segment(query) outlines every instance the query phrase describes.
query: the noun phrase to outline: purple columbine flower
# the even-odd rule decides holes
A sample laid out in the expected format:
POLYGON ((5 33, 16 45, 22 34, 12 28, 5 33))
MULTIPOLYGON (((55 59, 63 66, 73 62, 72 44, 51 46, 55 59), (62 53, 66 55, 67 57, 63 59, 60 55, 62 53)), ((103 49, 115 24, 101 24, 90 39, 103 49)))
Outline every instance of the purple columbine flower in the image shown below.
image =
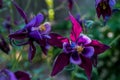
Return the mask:
POLYGON ((7 54, 8 54, 10 50, 9 46, 1 34, 0 35, 0 49, 7 54))
POLYGON ((0 80, 31 80, 29 74, 25 72, 21 71, 19 71, 13 72, 7 69, 4 69, 0 71, 0 80))
POLYGON ((14 2, 13 2, 16 8, 20 14, 23 18, 26 24, 24 28, 19 30, 14 33, 10 34, 9 36, 11 40, 22 40, 27 38, 29 40, 18 45, 24 45, 28 44, 30 45, 29 50, 29 60, 32 60, 35 54, 36 50, 34 43, 35 42, 39 44, 42 50, 46 55, 47 53, 47 49, 48 51, 49 46, 47 42, 47 39, 51 38, 50 37, 49 35, 51 28, 50 22, 49 24, 48 22, 42 23, 44 19, 44 16, 40 13, 36 15, 38 16, 35 16, 29 23, 27 17, 27 16, 23 10, 14 2))
POLYGON ((53 69, 51 75, 52 76, 54 76, 62 70, 63 70, 65 66, 66 66, 70 63, 76 64, 77 65, 83 68, 85 71, 88 78, 88 80, 92 79, 91 78, 92 67, 93 61, 94 63, 97 58, 97 55, 103 52, 109 48, 110 47, 106 45, 99 42, 100 41, 95 40, 91 40, 90 38, 83 34, 80 35, 81 31, 82 33, 82 28, 78 21, 71 15, 73 14, 70 14, 70 19, 72 23, 72 30, 70 36, 70 40, 63 37, 64 38, 59 37, 59 39, 57 36, 56 42, 61 42, 59 43, 53 43, 53 45, 57 45, 62 43, 63 47, 63 50, 61 54, 59 54, 54 63, 53 69), (92 60, 93 56, 95 56, 94 60, 92 60))
POLYGON ((96 0, 96 10, 98 18, 100 18, 101 14, 104 20, 108 19, 111 15, 112 14, 112 10, 113 6, 117 3, 116 2, 115 0, 96 0))

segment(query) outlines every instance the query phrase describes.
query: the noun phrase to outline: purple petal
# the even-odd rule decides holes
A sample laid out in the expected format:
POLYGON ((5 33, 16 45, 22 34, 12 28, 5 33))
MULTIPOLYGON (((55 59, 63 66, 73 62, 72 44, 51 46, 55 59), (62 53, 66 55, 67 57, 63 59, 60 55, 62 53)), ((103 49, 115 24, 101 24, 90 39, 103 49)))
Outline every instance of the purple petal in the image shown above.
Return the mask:
POLYGON ((63 44, 63 51, 66 53, 72 52, 73 49, 72 48, 70 44, 71 43, 65 42, 63 44))
POLYGON ((71 63, 80 65, 82 62, 80 58, 80 57, 77 52, 76 52, 72 53, 72 54, 70 58, 70 61, 71 63))
POLYGON ((82 56, 80 56, 82 60, 82 64, 78 65, 84 69, 86 74, 88 78, 88 80, 91 80, 92 67, 92 63, 90 59, 85 57, 81 55, 82 56))
POLYGON ((30 31, 32 27, 39 27, 44 18, 43 14, 39 13, 40 14, 36 14, 38 15, 34 17, 26 26, 26 28, 30 29, 30 31))
POLYGON ((29 74, 25 72, 21 71, 17 71, 16 70, 15 75, 17 79, 18 80, 31 80, 29 74))
POLYGON ((77 42, 78 45, 82 45, 80 44, 86 45, 91 43, 91 39, 87 36, 82 34, 78 39, 77 42))
POLYGON ((82 31, 82 26, 78 23, 80 22, 76 22, 78 21, 73 17, 71 13, 68 15, 70 15, 70 19, 72 23, 72 30, 70 36, 71 39, 74 43, 76 41, 82 31))
POLYGON ((45 24, 44 22, 44 25, 46 29, 46 30, 41 32, 41 34, 46 34, 50 33, 51 29, 51 27, 50 23, 46 22, 45 24))
POLYGON ((6 69, 4 70, 5 74, 7 74, 9 76, 9 80, 17 80, 16 77, 13 72, 10 71, 6 69))
POLYGON ((102 0, 96 0, 95 5, 96 3, 96 7, 102 0))
POLYGON ((19 39, 17 40, 23 39, 28 37, 28 33, 27 32, 23 32, 19 31, 21 32, 17 31, 16 32, 9 35, 9 37, 15 39, 19 39))
POLYGON ((63 43, 65 42, 69 42, 68 38, 66 38, 58 34, 54 33, 50 33, 49 35, 51 38, 52 39, 48 39, 48 43, 52 46, 55 46, 61 48, 63 47, 63 43))
POLYGON ((85 47, 82 53, 85 57, 90 58, 93 56, 94 52, 94 48, 91 46, 87 47, 85 47))
POLYGON ((112 9, 115 5, 116 3, 116 1, 115 0, 109 0, 109 4, 112 9))
POLYGON ((105 51, 110 48, 110 47, 104 44, 103 44, 100 42, 96 40, 92 40, 92 43, 91 41, 90 46, 93 46, 95 51, 95 54, 99 54, 104 52, 105 51))
POLYGON ((30 61, 34 58, 36 51, 36 49, 33 43, 34 42, 29 42, 30 46, 29 49, 28 58, 30 61))
POLYGON ((41 48, 44 54, 47 55, 48 49, 51 47, 48 45, 44 46, 41 46, 41 48))
POLYGON ((54 63, 53 69, 51 75, 52 76, 54 76, 58 73, 64 69, 64 67, 68 65, 69 63, 70 55, 69 55, 65 53, 61 53, 60 56, 59 54, 54 63))
POLYGON ((42 38, 42 36, 38 30, 33 30, 35 31, 30 32, 29 36, 34 39, 37 40, 43 39, 42 38))
POLYGON ((27 25, 28 22, 26 13, 21 9, 23 8, 20 8, 20 7, 14 0, 13 3, 15 7, 21 16, 24 20, 27 25))

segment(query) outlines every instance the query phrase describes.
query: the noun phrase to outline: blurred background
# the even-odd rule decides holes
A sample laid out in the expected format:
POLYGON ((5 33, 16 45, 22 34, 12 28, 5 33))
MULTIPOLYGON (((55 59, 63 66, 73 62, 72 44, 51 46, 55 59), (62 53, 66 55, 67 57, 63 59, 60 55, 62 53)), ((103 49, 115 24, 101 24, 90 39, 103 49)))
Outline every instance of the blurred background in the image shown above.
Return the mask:
MULTIPOLYGON (((52 70, 52 65, 55 58, 61 51, 61 49, 55 47, 51 47, 49 51, 47 56, 43 55, 40 48, 38 44, 36 44, 37 50, 36 54, 32 62, 28 62, 28 45, 22 46, 14 46, 16 45, 11 46, 10 43, 8 36, 9 34, 14 32, 19 29, 23 28, 25 24, 24 21, 19 14, 13 5, 11 1, 12 0, 3 0, 3 3, 1 7, 0 5, 0 33, 6 42, 10 49, 5 49, 10 54, 3 54, 6 52, 1 49, 6 46, 5 45, 1 45, 2 39, 0 41, 0 69, 6 68, 12 70, 12 71, 21 70, 28 72, 31 76, 32 80, 87 80, 84 70, 72 64, 68 65, 64 70, 54 77, 52 78, 50 77, 50 73, 52 70)), ((80 20, 85 20, 84 27, 85 25, 86 29, 85 34, 89 36, 90 38, 99 40, 100 41, 105 44, 109 45, 111 48, 105 52, 103 54, 99 55, 97 68, 93 68, 92 75, 92 80, 120 80, 120 46, 120 11, 113 13, 113 14, 107 22, 105 26, 102 18, 98 19, 96 14, 95 5, 95 0, 74 0, 73 8, 72 8, 71 12, 77 19, 79 15, 80 16, 80 20)), ((69 15, 68 2, 67 0, 15 0, 26 13, 28 17, 29 21, 30 20, 36 15, 39 13, 43 13, 45 16, 45 21, 48 21, 52 23, 52 32, 55 32, 67 37, 69 37, 70 32, 71 28, 71 24, 69 20, 68 19, 69 15)), ((117 3, 114 8, 120 8, 120 0, 116 0, 117 3)))

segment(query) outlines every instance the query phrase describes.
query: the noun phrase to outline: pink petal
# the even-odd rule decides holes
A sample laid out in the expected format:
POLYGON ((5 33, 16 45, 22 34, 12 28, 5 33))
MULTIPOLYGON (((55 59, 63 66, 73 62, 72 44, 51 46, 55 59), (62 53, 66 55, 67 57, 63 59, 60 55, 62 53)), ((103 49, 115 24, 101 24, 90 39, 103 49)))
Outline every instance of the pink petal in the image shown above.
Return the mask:
POLYGON ((71 13, 68 15, 70 15, 70 19, 72 23, 72 30, 70 36, 71 39, 74 43, 76 41, 82 31, 82 27, 79 23, 78 21, 77 23, 77 21, 71 13))
POLYGON ((84 69, 86 74, 88 78, 88 80, 91 80, 92 67, 92 63, 90 59, 85 57, 81 55, 82 56, 80 56, 82 60, 82 64, 80 65, 78 65, 84 69))
POLYGON ((61 53, 60 56, 59 54, 54 63, 53 69, 51 75, 52 76, 54 76, 64 69, 64 67, 68 65, 70 60, 70 55, 69 55, 65 53, 61 53))
POLYGON ((61 48, 63 47, 63 43, 65 42, 69 42, 68 38, 66 38, 58 34, 54 33, 50 33, 49 36, 52 38, 48 39, 48 43, 52 46, 55 46, 61 48))
POLYGON ((110 47, 104 44, 103 44, 100 42, 96 40, 92 40, 92 43, 91 41, 90 46, 93 46, 95 51, 95 54, 99 54, 104 52, 105 51, 110 48, 110 47))

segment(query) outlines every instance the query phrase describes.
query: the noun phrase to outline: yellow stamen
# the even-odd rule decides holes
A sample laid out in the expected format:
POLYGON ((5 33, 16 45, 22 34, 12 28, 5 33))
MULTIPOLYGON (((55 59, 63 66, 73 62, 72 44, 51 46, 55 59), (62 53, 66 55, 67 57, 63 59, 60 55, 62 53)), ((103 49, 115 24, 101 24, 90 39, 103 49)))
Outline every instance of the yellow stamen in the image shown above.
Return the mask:
POLYGON ((82 52, 84 48, 81 46, 77 46, 76 49, 79 54, 81 54, 81 52, 82 52))
POLYGON ((100 2, 100 6, 105 10, 106 8, 106 4, 102 2, 101 4, 100 2))
POLYGON ((46 29, 45 25, 43 24, 39 26, 39 30, 41 31, 45 31, 46 29))

